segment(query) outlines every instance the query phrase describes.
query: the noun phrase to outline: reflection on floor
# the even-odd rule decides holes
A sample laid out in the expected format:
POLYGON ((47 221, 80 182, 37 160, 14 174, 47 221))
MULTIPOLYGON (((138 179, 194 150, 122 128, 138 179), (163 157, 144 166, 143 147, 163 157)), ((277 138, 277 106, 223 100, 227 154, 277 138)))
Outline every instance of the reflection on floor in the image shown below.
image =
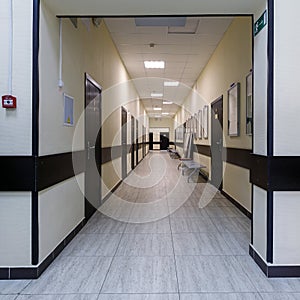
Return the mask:
POLYGON ((248 247, 250 236, 250 220, 213 188, 208 184, 201 182, 187 184, 186 179, 177 169, 178 160, 173 160, 165 153, 150 153, 122 184, 115 193, 92 218, 78 235, 38 280, 26 281, 0 281, 0 300, 18 299, 49 300, 87 300, 142 300, 251 299, 300 299, 300 279, 267 279, 248 255, 248 247))

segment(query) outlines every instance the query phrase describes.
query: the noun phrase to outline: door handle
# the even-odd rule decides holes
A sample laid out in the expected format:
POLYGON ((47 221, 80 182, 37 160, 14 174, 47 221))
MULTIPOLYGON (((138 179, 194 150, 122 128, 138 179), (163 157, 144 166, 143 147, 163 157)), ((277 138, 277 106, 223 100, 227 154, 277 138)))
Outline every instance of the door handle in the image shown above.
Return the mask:
POLYGON ((95 149, 95 146, 90 146, 90 142, 88 140, 87 147, 88 153, 87 154, 88 158, 87 156, 88 161, 90 158, 90 151, 91 149, 95 149))

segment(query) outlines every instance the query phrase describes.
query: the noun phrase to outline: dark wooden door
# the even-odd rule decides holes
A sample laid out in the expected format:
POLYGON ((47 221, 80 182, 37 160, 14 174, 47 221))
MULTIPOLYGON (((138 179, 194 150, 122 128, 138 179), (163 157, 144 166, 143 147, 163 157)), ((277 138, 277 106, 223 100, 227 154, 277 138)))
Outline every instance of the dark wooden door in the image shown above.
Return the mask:
POLYGON ((222 96, 212 103, 211 108, 211 154, 212 154, 211 161, 211 183, 216 187, 221 190, 222 189, 223 171, 223 162, 222 158, 223 146, 223 98, 222 96))
POLYGON ((167 149, 169 146, 169 132, 160 132, 160 150, 167 150, 167 149))
POLYGON ((122 128, 121 130, 122 138, 121 136, 122 144, 122 179, 125 179, 127 175, 127 111, 122 106, 121 117, 121 124, 122 128))
POLYGON ((150 132, 149 135, 149 150, 153 150, 153 132, 150 132))
POLYGON ((138 120, 136 120, 136 165, 138 165, 139 161, 139 127, 138 120))
POLYGON ((86 154, 85 159, 86 163, 85 180, 85 205, 84 207, 86 219, 89 219, 94 212, 101 204, 101 183, 100 179, 101 173, 101 89, 100 85, 87 74, 85 74, 85 152, 86 154))
POLYGON ((131 169, 133 170, 135 166, 135 119, 132 115, 131 117, 131 169))

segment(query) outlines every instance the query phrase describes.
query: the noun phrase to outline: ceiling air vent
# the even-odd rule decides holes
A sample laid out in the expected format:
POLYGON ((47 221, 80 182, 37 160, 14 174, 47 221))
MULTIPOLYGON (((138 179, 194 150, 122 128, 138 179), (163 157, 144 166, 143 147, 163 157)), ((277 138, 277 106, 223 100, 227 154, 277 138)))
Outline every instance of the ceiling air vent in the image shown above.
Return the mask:
POLYGON ((184 27, 169 26, 168 29, 168 34, 196 34, 197 31, 200 23, 199 19, 193 18, 188 18, 186 23, 184 27))

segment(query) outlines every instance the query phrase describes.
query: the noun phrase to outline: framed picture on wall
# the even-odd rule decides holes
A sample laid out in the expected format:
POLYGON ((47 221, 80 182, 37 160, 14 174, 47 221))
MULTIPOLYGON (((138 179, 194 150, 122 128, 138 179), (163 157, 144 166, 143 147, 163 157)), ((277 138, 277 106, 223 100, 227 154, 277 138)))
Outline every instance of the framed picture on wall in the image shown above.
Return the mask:
POLYGON ((246 77, 246 134, 248 135, 252 135, 253 125, 253 114, 252 110, 253 104, 253 98, 252 93, 253 95, 252 80, 253 76, 252 75, 252 70, 246 77))
POLYGON ((205 105, 203 109, 203 137, 206 139, 208 139, 208 111, 209 109, 208 105, 205 105))
POLYGON ((198 134, 199 136, 198 131, 198 115, 196 112, 194 115, 194 129, 195 139, 198 139, 198 134))
POLYGON ((197 131, 199 140, 200 139, 202 139, 202 110, 199 110, 198 113, 198 129, 197 131))
POLYGON ((239 136, 240 132, 240 84, 239 82, 234 84, 233 84, 228 91, 228 135, 231 136, 239 136))

